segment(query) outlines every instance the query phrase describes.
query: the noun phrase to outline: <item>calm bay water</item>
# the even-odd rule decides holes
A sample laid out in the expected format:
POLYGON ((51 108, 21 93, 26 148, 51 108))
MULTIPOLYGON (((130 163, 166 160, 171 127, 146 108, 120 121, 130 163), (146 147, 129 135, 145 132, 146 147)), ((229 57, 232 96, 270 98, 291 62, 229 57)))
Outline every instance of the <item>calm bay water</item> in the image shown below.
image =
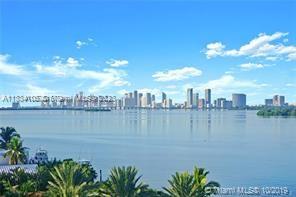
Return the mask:
POLYGON ((40 147, 49 151, 49 157, 83 159, 90 160, 96 169, 102 169, 105 178, 112 166, 135 165, 143 176, 144 181, 155 187, 166 186, 168 178, 176 171, 192 170, 195 165, 207 168, 210 172, 210 178, 219 182, 225 187, 240 186, 286 186, 296 195, 296 159, 295 155, 296 145, 296 118, 264 118, 256 116, 256 111, 194 111, 174 110, 170 111, 154 110, 127 110, 123 111, 99 112, 67 111, 0 111, 0 126, 14 126, 23 137, 25 145, 31 148, 32 154, 40 147))

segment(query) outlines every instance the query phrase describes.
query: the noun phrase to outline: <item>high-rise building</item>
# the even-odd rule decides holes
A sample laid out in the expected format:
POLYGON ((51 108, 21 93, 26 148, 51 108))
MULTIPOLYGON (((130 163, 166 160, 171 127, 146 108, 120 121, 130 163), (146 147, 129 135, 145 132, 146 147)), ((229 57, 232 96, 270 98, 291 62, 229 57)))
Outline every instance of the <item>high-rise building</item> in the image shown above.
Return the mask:
POLYGON ((236 94, 232 94, 232 106, 235 108, 245 108, 246 106, 246 95, 244 94, 240 94, 234 93, 236 94))
POLYGON ((155 95, 152 95, 151 98, 152 102, 155 101, 155 95))
POLYGON ((211 108, 211 89, 205 89, 205 104, 207 108, 211 108))
POLYGON ((138 95, 138 99, 139 107, 143 107, 143 93, 139 93, 138 95))
POLYGON ((187 104, 186 108, 192 108, 193 104, 193 88, 188 88, 187 91, 187 104))
POLYGON ((151 107, 152 102, 151 99, 151 93, 146 93, 146 98, 145 96, 146 101, 145 99, 146 103, 145 101, 145 107, 151 107))
POLYGON ((162 93, 162 104, 166 99, 167 97, 165 93, 163 91, 162 93))
POLYGON ((273 97, 273 106, 284 106, 285 104, 285 97, 284 96, 276 95, 273 97))
POLYGON ((134 105, 135 107, 139 107, 138 98, 138 91, 136 90, 134 90, 134 94, 133 97, 134 101, 134 105))
POLYGON ((280 101, 279 99, 280 106, 284 106, 285 104, 285 97, 284 96, 280 96, 280 101))
POLYGON ((226 100, 222 100, 221 103, 221 109, 231 109, 233 105, 232 101, 229 101, 225 99, 226 100))
POLYGON ((205 99, 199 99, 199 101, 198 108, 201 109, 205 108, 205 99))
POLYGON ((265 106, 273 106, 273 99, 265 99, 265 106))
POLYGON ((193 96, 193 107, 196 108, 198 107, 199 95, 198 93, 194 93, 193 96))
POLYGON ((216 106, 215 107, 219 109, 224 108, 222 106, 222 102, 227 100, 225 99, 227 98, 218 98, 216 104, 216 106))

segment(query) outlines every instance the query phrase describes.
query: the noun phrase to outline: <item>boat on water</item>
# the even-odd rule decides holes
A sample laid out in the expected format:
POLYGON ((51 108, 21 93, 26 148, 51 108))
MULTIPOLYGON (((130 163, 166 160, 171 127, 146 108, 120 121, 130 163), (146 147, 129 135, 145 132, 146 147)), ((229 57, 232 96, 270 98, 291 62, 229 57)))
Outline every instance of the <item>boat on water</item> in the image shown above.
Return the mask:
POLYGON ((86 109, 85 110, 85 111, 96 112, 98 112, 103 111, 103 112, 107 111, 111 111, 111 109, 101 108, 88 108, 86 109))
POLYGON ((47 151, 42 149, 38 149, 36 152, 34 157, 29 160, 29 163, 32 164, 43 164, 48 162, 48 156, 47 151))

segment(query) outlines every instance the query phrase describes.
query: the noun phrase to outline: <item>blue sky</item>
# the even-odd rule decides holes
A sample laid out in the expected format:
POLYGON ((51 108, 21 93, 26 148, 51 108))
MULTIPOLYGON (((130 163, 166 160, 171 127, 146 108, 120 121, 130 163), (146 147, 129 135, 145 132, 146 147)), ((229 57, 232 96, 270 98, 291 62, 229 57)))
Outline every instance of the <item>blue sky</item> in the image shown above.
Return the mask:
POLYGON ((248 104, 263 103, 264 99, 276 94, 285 95, 288 102, 296 102, 296 25, 292 22, 296 16, 296 1, 180 1, 78 1, 15 1, 0 0, 0 95, 72 95, 81 90, 98 95, 114 95, 119 96, 126 91, 137 89, 143 92, 150 91, 156 95, 158 99, 161 91, 167 92, 168 96, 178 102, 185 100, 186 88, 191 87, 204 98, 204 88, 212 88, 213 97, 231 97, 231 93, 247 93, 248 104))

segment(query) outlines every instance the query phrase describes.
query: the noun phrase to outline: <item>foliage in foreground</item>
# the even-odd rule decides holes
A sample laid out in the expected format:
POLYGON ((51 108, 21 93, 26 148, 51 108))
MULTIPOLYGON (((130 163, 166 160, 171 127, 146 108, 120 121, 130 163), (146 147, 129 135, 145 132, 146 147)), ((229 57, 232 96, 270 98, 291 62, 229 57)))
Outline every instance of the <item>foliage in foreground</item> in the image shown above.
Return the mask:
POLYGON ((13 137, 20 137, 20 136, 13 127, 5 127, 7 128, 1 127, 0 130, 1 130, 0 137, 0 149, 2 149, 7 150, 7 146, 10 141, 13 137))
POLYGON ((169 180, 169 187, 163 189, 170 195, 168 196, 177 197, 202 197, 211 196, 211 195, 216 193, 217 186, 218 187, 220 187, 219 183, 213 181, 207 182, 207 176, 209 172, 202 168, 199 168, 195 167, 192 175, 188 172, 178 173, 177 171, 175 175, 173 175, 171 180, 169 180))
POLYGON ((130 167, 121 167, 113 168, 110 173, 109 177, 102 186, 100 190, 100 193, 104 196, 113 196, 111 197, 124 196, 131 197, 138 196, 142 195, 148 189, 148 185, 147 185, 140 181, 141 177, 142 176, 137 176, 138 172, 134 167, 128 166, 130 167))
MULTIPOLYGON (((164 189, 164 191, 152 189, 146 184, 141 181, 141 175, 138 175, 138 170, 134 167, 114 167, 111 171, 109 176, 106 181, 100 182, 96 180, 97 174, 91 165, 87 164, 80 164, 70 159, 62 161, 53 160, 45 164, 39 164, 36 173, 26 173, 23 169, 17 168, 7 173, 0 173, 0 196, 11 197, 33 196, 38 197, 46 196, 65 197, 95 196, 118 197, 195 197, 204 197, 212 195, 216 192, 215 188, 220 186, 217 182, 207 182, 207 176, 209 172, 195 166, 193 174, 187 172, 181 173, 176 173, 169 182, 169 187, 164 189)), ((19 134, 11 127, 1 128, 0 139, 0 146, 6 150, 5 156, 9 157, 9 161, 12 165, 21 163, 26 160, 25 149, 22 144, 19 134)))
POLYGON ((141 177, 136 168, 130 166, 126 167, 114 167, 111 171, 109 176, 106 181, 102 182, 96 181, 96 173, 90 165, 82 165, 71 160, 64 160, 63 162, 59 161, 55 161, 45 165, 45 164, 39 166, 36 174, 29 174, 20 169, 16 169, 9 173, 4 173, 0 174, 0 195, 9 196, 56 196, 60 197, 85 196, 127 197, 206 197, 216 193, 216 188, 220 186, 217 182, 207 181, 207 176, 209 172, 204 170, 205 169, 195 167, 193 173, 186 172, 180 173, 176 172, 169 181, 169 186, 162 191, 149 188, 149 186, 141 181, 141 177))

